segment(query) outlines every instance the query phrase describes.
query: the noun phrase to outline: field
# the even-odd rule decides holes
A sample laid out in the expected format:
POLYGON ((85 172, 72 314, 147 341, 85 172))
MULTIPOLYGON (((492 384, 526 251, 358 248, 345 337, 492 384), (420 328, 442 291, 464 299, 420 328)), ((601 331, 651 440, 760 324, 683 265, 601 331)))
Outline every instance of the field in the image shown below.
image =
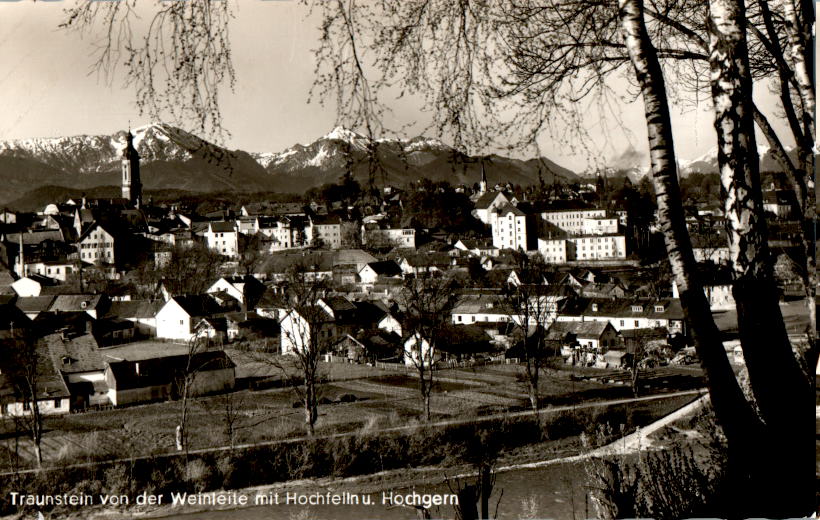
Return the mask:
MULTIPOLYGON (((159 402, 126 408, 95 411, 47 418, 43 445, 44 457, 48 465, 166 453, 174 451, 176 428, 179 422, 181 402, 159 402)), ((372 430, 418 424, 423 411, 417 388, 418 381, 412 371, 389 371, 361 365, 322 363, 321 374, 326 382, 321 387, 317 435, 372 430)), ((189 446, 194 449, 295 438, 304 434, 304 413, 292 388, 268 388, 263 390, 246 389, 223 395, 191 399, 188 420, 189 446)), ((466 369, 451 369, 438 371, 431 403, 434 422, 524 410, 529 406, 521 367, 516 365, 490 365, 466 369)), ((625 386, 571 378, 568 371, 552 371, 542 376, 539 387, 545 406, 631 397, 631 390, 625 386)), ((25 436, 13 437, 13 424, 5 422, 5 449, 0 450, 0 469, 30 466, 32 448, 25 436), (15 449, 22 455, 19 461, 13 456, 15 449)), ((271 371, 269 375, 275 377, 277 372, 269 366, 253 365, 254 360, 239 358, 237 373, 252 371, 258 376, 263 368, 271 371)), ((665 376, 662 384, 646 391, 661 392, 687 387, 665 376)))

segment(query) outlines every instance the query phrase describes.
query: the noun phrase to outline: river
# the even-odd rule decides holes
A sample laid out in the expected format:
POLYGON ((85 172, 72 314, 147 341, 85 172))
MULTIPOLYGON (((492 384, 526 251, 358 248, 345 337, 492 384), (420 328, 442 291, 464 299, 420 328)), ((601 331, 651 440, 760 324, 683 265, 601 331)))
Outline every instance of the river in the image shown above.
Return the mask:
MULTIPOLYGON (((592 503, 585 504, 586 489, 582 466, 575 464, 557 464, 535 469, 519 469, 498 474, 490 509, 494 509, 496 501, 501 497, 498 509, 498 519, 539 518, 582 519, 593 517, 592 503)), ((259 506, 237 509, 173 515, 162 517, 168 520, 269 520, 273 519, 314 520, 408 520, 417 518, 415 511, 407 507, 389 507, 382 504, 383 496, 381 492, 369 494, 374 505, 325 505, 319 506, 279 505, 259 506)), ((390 489, 395 494, 405 495, 414 491, 418 494, 444 495, 452 494, 446 483, 427 486, 418 486, 413 489, 390 489)), ((433 519, 450 519, 454 518, 452 506, 434 506, 430 508, 433 519)), ((335 489, 335 493, 343 493, 341 489, 335 489)))

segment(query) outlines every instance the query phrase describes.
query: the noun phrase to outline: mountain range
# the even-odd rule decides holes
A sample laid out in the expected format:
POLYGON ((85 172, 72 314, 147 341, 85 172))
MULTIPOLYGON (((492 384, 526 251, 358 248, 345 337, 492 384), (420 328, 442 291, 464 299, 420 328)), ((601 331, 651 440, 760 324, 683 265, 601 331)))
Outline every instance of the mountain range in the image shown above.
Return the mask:
MULTIPOLYGON (((630 147, 623 152, 609 161, 608 170, 609 175, 629 177, 632 182, 639 182, 649 171, 649 159, 647 155, 630 147)), ((690 160, 678 159, 678 167, 680 174, 684 176, 695 173, 708 174, 719 174, 718 157, 718 151, 716 145, 700 156, 690 160)), ((764 172, 780 171, 780 167, 769 147, 765 145, 758 145, 758 152, 760 160, 759 171, 764 172)), ((797 153, 794 147, 786 147, 787 153, 796 165, 797 153)))
MULTIPOLYGON (((389 184, 401 186, 424 177, 434 180, 471 185, 479 180, 483 163, 490 184, 501 182, 526 185, 538 182, 540 165, 541 177, 545 182, 578 180, 575 173, 545 158, 522 160, 497 155, 471 156, 436 139, 421 137, 409 139, 370 139, 341 126, 307 145, 297 144, 279 153, 250 153, 240 150, 229 150, 171 125, 156 123, 133 129, 134 144, 141 157, 141 174, 144 187, 150 190, 175 189, 196 192, 236 191, 241 192, 268 191, 296 193, 337 180, 349 170, 362 185, 366 184, 371 168, 369 152, 376 157, 375 179, 377 185, 389 184)), ((27 192, 42 186, 60 186, 78 189, 89 189, 99 186, 116 186, 120 184, 120 157, 125 144, 126 131, 110 134, 0 141, 0 204, 11 204, 27 192)))

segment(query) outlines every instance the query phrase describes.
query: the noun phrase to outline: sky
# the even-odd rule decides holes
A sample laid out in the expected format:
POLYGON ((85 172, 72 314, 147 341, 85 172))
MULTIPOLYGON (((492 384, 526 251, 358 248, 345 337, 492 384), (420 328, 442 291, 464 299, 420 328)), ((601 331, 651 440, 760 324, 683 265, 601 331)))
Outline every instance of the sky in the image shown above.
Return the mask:
MULTIPOLYGON (((109 83, 91 72, 93 39, 58 29, 69 1, 0 1, 0 140, 90 134, 109 134, 125 128, 150 123, 148 116, 141 116, 134 103, 134 93, 123 86, 122 77, 116 77, 109 83)), ((222 145, 251 152, 279 152, 297 143, 309 143, 332 130, 336 119, 334 107, 307 102, 315 65, 311 50, 318 45, 318 19, 307 17, 307 8, 293 0, 239 0, 231 28, 233 55, 237 81, 233 94, 226 89, 221 101, 224 127, 232 134, 222 145)), ((643 104, 639 101, 617 106, 623 126, 614 125, 614 118, 592 117, 585 123, 593 140, 593 153, 608 159, 631 147, 644 153, 647 148, 643 104)), ((673 107, 673 122, 678 156, 683 159, 694 159, 715 146, 711 107, 705 104, 696 108, 673 107)), ((539 142, 542 154, 562 165, 579 172, 589 166, 586 155, 573 153, 564 143, 555 142, 546 136, 539 142)), ((424 127, 419 105, 410 99, 390 103, 395 120, 391 127, 397 128, 409 122, 416 122, 403 137, 415 137, 424 127)), ((763 107, 773 107, 774 98, 760 87, 755 96, 763 107)), ((775 126, 785 137, 785 124, 774 119, 775 126)))

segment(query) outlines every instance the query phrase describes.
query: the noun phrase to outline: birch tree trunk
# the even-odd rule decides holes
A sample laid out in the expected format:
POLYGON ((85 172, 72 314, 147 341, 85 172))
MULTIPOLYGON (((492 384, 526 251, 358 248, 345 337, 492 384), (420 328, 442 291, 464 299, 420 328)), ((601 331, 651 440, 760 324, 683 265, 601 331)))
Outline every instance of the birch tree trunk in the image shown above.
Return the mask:
POLYGON ((815 108, 816 104, 813 71, 813 54, 811 46, 812 39, 811 28, 813 21, 805 19, 810 15, 805 9, 801 9, 803 3, 798 0, 784 0, 783 4, 786 23, 786 32, 789 43, 789 53, 793 61, 795 77, 800 91, 800 96, 805 104, 804 115, 810 119, 813 127, 815 119, 815 108))
POLYGON ((800 516, 813 512, 814 417, 811 387, 794 356, 779 306, 779 298, 774 278, 763 206, 752 102, 752 83, 746 39, 746 15, 743 0, 711 0, 709 21, 711 82, 718 142, 718 156, 734 281, 733 292, 736 303, 741 344, 757 411, 764 425, 754 460, 748 467, 750 471, 749 492, 758 502, 751 514, 767 516, 800 516))
POLYGON ((619 14, 623 36, 643 95, 650 150, 651 172, 657 198, 658 218, 666 245, 673 277, 677 285, 686 320, 707 378, 713 406, 728 438, 742 444, 744 438, 757 422, 751 412, 730 366, 701 283, 697 277, 696 264, 685 220, 679 189, 670 115, 663 74, 656 51, 649 38, 643 18, 643 0, 619 0, 619 14))

